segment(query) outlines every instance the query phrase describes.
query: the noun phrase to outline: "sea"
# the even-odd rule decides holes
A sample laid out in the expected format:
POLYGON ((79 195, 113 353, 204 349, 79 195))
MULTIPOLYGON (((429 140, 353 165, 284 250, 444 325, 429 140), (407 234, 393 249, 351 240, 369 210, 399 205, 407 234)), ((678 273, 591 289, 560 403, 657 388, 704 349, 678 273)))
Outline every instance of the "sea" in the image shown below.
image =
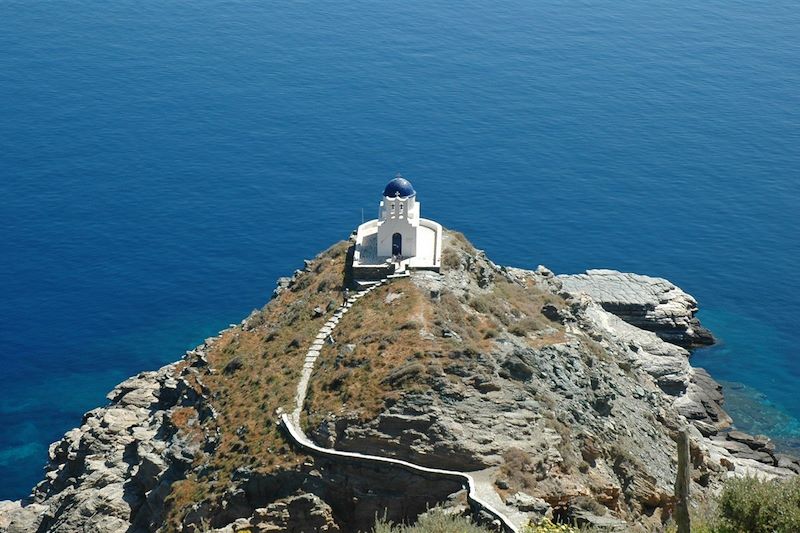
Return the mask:
POLYGON ((782 450, 800 452, 800 275, 800 12, 794 0, 575 0, 423 0, 385 1, 275 0, 0 0, 0 499, 24 498, 42 475, 49 444, 80 423, 83 412, 104 404, 106 393, 127 376, 160 367, 267 302, 277 280, 336 241, 346 239, 363 218, 375 218, 383 185, 398 172, 414 183, 425 216, 464 233, 497 263, 532 268, 542 264, 561 274, 605 267, 668 278, 699 299, 701 320, 720 338, 717 347, 696 351, 691 358, 725 385, 727 406, 740 430, 770 435, 782 450))

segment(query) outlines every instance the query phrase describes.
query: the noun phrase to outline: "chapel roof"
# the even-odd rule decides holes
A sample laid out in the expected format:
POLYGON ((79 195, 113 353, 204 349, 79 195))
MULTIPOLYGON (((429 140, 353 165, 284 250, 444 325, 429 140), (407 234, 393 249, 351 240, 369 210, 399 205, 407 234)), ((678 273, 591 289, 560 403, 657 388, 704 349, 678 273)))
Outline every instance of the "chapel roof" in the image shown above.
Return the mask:
POLYGON ((395 178, 390 181, 386 186, 383 193, 383 197, 398 197, 405 198, 415 196, 416 193, 411 183, 407 180, 398 174, 395 178))

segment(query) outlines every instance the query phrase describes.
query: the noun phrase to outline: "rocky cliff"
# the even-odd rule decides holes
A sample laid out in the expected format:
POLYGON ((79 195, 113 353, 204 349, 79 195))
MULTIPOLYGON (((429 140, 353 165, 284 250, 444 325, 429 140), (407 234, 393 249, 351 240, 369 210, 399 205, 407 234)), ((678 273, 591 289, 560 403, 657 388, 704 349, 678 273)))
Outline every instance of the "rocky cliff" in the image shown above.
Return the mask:
MULTIPOLYGON (((670 517, 675 469, 674 433, 688 424, 691 429, 693 495, 703 501, 727 476, 750 473, 785 477, 800 468, 792 458, 776 455, 768 439, 731 432, 720 388, 703 370, 691 367, 686 347, 710 340, 694 317, 696 301, 666 280, 595 270, 579 276, 555 276, 542 266, 535 271, 497 266, 456 232, 445 235, 442 273, 421 272, 389 282, 359 300, 319 351, 301 418, 305 430, 320 446, 402 459, 426 466, 471 472, 485 495, 520 523, 544 515, 590 523, 610 529, 641 530, 659 526, 670 517)), ((464 508, 464 495, 458 483, 395 469, 306 455, 294 447, 276 423, 280 410, 291 410, 306 351, 326 318, 337 308, 347 269, 349 243, 339 243, 310 261, 290 278, 281 279, 271 302, 238 324, 207 340, 176 363, 125 381, 109 394, 110 404, 86 413, 81 425, 52 446, 44 478, 25 501, 0 503, 0 531, 239 531, 367 531, 378 513, 394 520, 412 519, 433 505, 464 508)))

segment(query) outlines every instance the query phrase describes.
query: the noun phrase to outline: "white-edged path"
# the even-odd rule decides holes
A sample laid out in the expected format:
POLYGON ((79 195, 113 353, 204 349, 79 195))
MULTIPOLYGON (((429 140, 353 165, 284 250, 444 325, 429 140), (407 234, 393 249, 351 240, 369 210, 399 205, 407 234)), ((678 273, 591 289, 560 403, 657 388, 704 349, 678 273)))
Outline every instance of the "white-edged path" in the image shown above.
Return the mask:
POLYGON ((280 421, 293 441, 298 445, 310 452, 329 457, 352 461, 392 465, 413 472, 425 475, 432 475, 459 481, 468 489, 468 500, 472 508, 477 507, 495 517, 500 523, 506 533, 519 533, 519 528, 508 518, 489 503, 479 496, 473 476, 464 472, 432 468, 393 458, 332 449, 319 446, 309 439, 300 427, 300 418, 315 362, 327 337, 331 335, 342 316, 362 297, 378 287, 388 282, 388 278, 354 295, 334 313, 332 318, 323 325, 314 342, 306 354, 302 375, 297 388, 295 408, 291 414, 281 413, 280 421))

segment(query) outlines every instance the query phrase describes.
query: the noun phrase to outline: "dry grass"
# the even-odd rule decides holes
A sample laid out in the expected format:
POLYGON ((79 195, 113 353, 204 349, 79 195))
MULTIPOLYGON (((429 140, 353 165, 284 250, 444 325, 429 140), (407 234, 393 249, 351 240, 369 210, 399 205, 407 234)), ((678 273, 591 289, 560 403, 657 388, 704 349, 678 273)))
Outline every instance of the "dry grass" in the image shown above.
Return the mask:
POLYGON ((545 474, 544 467, 541 462, 535 464, 529 454, 518 448, 512 447, 505 450, 502 456, 504 461, 500 469, 501 473, 505 476, 509 484, 508 494, 514 493, 520 491, 531 492, 537 487, 538 481, 542 479, 545 474))
MULTIPOLYGON (((460 296, 444 290, 436 300, 409 280, 397 280, 366 295, 341 320, 334 333, 335 345, 324 345, 311 380, 305 408, 304 424, 315 426, 333 414, 347 413, 369 421, 384 409, 387 402, 409 392, 428 390, 431 381, 445 375, 441 367, 457 351, 461 365, 478 366, 480 354, 492 351, 497 337, 511 331, 534 347, 564 341, 563 325, 549 321, 541 313, 542 306, 549 303, 561 308, 565 302, 529 282, 517 283, 497 274, 494 284, 472 295, 460 296), (388 293, 403 294, 387 304, 388 293)), ((219 443, 213 452, 199 454, 194 465, 202 467, 203 477, 191 477, 174 485, 170 498, 167 531, 177 530, 189 506, 205 498, 217 497, 224 492, 235 469, 244 466, 263 474, 295 466, 306 459, 293 452, 276 424, 276 409, 292 410, 295 391, 301 372, 305 353, 326 318, 312 318, 313 308, 333 309, 337 306, 344 277, 347 243, 340 243, 315 259, 308 272, 304 272, 293 286, 251 317, 248 328, 236 327, 224 333, 207 354, 213 373, 201 377, 218 418, 192 422, 196 415, 179 409, 173 413, 173 422, 182 432, 200 437, 220 431, 219 443)), ((450 231, 444 254, 455 254, 454 268, 488 268, 488 263, 481 258, 462 261, 463 254, 476 252, 463 236, 450 231)))
MULTIPOLYGON (((442 374, 442 359, 457 351, 463 364, 471 368, 478 365, 478 354, 492 352, 497 337, 505 330, 523 337, 534 348, 566 341, 563 325, 547 320, 541 313, 541 307, 548 303, 562 309, 566 304, 562 299, 543 290, 533 282, 517 283, 495 275, 495 282, 487 290, 461 296, 445 289, 435 300, 409 280, 398 280, 367 295, 342 319, 335 332, 336 345, 324 347, 311 380, 305 411, 311 415, 304 422, 312 428, 331 415, 354 414, 364 421, 372 419, 383 410, 387 402, 409 392, 423 389, 432 378, 442 374), (387 303, 389 293, 402 293, 401 297, 387 303), (419 329, 424 326, 430 335, 422 336, 419 329)), ((475 268, 490 266, 482 258, 474 259, 477 250, 458 232, 448 232, 442 257, 451 257, 455 269, 471 263, 475 268), (461 261, 465 253, 474 257, 468 261, 461 261)))
POLYGON ((407 280, 400 280, 377 290, 362 298, 340 322, 335 332, 336 345, 326 345, 322 350, 312 377, 306 407, 307 412, 313 413, 308 423, 314 425, 330 414, 339 414, 345 410, 367 420, 377 415, 388 398, 395 397, 403 390, 413 389, 426 381, 430 362, 449 342, 445 339, 426 339, 421 336, 419 327, 433 312, 432 304, 413 283, 407 280), (385 299, 390 292, 403 295, 387 304, 385 299))
POLYGON ((185 434, 191 431, 190 421, 194 421, 197 420, 197 414, 196 410, 190 407, 181 407, 172 411, 170 419, 173 425, 185 434))
POLYGON ((331 302, 338 303, 344 271, 347 243, 339 243, 314 260, 312 271, 303 273, 294 287, 284 292, 250 319, 250 329, 237 327, 225 332, 206 354, 214 373, 201 377, 213 407, 218 414, 217 418, 189 424, 197 415, 193 408, 176 409, 172 415, 172 423, 187 435, 220 432, 219 442, 213 453, 200 453, 195 462, 196 467, 202 465, 207 476, 200 478, 192 476, 174 484, 169 498, 166 531, 176 531, 190 505, 211 496, 222 494, 236 468, 246 466, 257 472, 266 473, 298 464, 306 458, 294 453, 277 425, 276 411, 280 408, 291 410, 297 384, 301 371, 305 352, 325 318, 312 318, 312 310, 318 306, 324 309, 331 302))
MULTIPOLYGON (((199 483, 194 475, 190 474, 186 479, 180 480, 172 484, 170 494, 166 501, 168 508, 175 509, 179 506, 188 505, 192 503, 201 501, 208 497, 209 493, 209 487, 207 483, 199 483)), ((180 530, 180 516, 174 513, 170 513, 164 526, 165 530, 170 531, 175 531, 180 530)))
MULTIPOLYGON (((418 390, 433 377, 442 374, 440 359, 455 351, 468 355, 491 351, 500 324, 495 317, 477 312, 451 292, 444 290, 437 301, 432 300, 410 281, 401 279, 364 297, 340 322, 336 331, 336 345, 324 347, 311 382, 305 411, 313 414, 306 423, 312 427, 331 415, 356 413, 361 420, 370 420, 380 413, 387 401, 414 390, 418 390), (402 293, 402 297, 386 304, 386 297, 390 293, 402 293), (432 329, 428 337, 421 336, 419 326, 423 324, 432 329)), ((498 309, 504 301, 508 304, 507 312, 523 317, 525 312, 531 312, 529 288, 508 286, 497 295, 486 297, 498 309), (505 300, 507 294, 520 290, 513 302, 505 300)), ((475 357, 466 357, 463 362, 470 367, 478 364, 475 357)))
POLYGON ((450 248, 445 248, 442 252, 441 264, 443 268, 452 269, 458 268, 461 263, 461 259, 459 254, 454 249, 450 248))
POLYGON ((452 247, 461 249, 470 254, 475 255, 477 251, 472 243, 468 240, 464 234, 458 231, 452 230, 446 230, 446 235, 452 239, 452 247))

